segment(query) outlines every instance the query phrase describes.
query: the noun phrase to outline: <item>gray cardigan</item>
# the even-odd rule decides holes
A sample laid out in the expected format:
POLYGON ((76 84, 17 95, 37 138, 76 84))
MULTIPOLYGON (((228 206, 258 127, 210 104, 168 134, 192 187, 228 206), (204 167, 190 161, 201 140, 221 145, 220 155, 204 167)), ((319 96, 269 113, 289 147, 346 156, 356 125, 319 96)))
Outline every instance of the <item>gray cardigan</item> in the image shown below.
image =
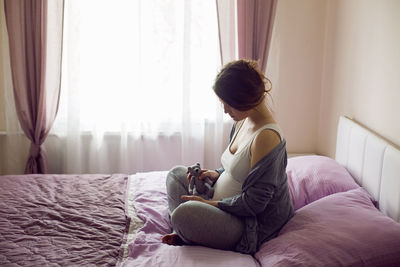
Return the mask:
MULTIPOLYGON (((242 193, 235 196, 223 199, 218 203, 218 207, 222 210, 244 219, 245 225, 245 229, 241 239, 236 246, 235 250, 242 253, 251 254, 255 253, 261 244, 277 236, 280 230, 294 214, 293 207, 291 202, 287 180, 286 169, 287 162, 286 145, 286 141, 284 140, 255 165, 250 171, 242 186, 242 193)), ((219 172, 224 171, 221 168, 219 172)))

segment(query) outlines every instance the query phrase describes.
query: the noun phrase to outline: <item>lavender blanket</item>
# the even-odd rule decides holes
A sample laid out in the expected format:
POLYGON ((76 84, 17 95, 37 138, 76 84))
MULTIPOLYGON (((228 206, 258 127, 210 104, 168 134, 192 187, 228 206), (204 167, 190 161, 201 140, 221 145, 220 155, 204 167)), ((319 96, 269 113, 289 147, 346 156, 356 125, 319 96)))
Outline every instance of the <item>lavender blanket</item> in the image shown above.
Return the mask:
POLYGON ((143 226, 137 231, 135 236, 129 244, 129 257, 123 262, 123 266, 142 267, 154 266, 161 267, 207 266, 220 267, 230 266, 251 267, 260 266, 256 259, 249 255, 230 251, 219 250, 200 246, 169 246, 161 243, 161 238, 163 235, 172 232, 167 209, 167 201, 165 181, 167 172, 148 172, 136 174, 134 188, 134 205, 137 215, 143 222, 143 226))
POLYGON ((125 215, 125 194, 128 176, 123 175, 20 175, 18 176, 0 176, 0 266, 115 266, 121 258, 122 254, 121 246, 124 240, 129 220, 125 215))

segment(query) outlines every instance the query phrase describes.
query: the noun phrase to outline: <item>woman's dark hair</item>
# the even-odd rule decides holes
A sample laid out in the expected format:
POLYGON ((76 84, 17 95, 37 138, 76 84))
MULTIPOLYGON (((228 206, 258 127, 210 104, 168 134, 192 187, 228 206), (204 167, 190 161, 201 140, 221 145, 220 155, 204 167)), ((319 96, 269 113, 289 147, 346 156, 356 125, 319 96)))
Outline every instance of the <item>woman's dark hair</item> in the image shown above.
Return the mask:
POLYGON ((271 85, 271 83, 258 69, 258 65, 256 61, 244 59, 233 61, 225 65, 218 74, 213 87, 214 91, 218 97, 230 106, 241 111, 245 111, 255 107, 263 100, 264 93, 270 91, 271 87, 266 90, 265 84, 267 80, 271 85))

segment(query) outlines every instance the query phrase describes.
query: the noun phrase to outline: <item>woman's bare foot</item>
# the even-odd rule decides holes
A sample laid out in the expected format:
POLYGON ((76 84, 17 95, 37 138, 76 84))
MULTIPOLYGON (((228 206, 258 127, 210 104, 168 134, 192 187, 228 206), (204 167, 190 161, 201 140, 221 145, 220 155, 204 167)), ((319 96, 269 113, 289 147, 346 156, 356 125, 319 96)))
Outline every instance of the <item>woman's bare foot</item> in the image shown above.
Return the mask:
POLYGON ((182 239, 176 233, 173 233, 165 235, 162 238, 162 243, 164 243, 170 245, 176 246, 180 246, 184 245, 184 243, 182 239))

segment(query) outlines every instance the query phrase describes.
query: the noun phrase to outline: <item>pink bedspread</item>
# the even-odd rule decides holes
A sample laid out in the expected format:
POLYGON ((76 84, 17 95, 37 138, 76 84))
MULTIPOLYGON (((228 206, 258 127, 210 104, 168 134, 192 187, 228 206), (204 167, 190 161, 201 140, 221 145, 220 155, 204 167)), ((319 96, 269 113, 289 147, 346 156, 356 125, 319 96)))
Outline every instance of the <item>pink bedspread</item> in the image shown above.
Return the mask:
POLYGON ((137 173, 136 178, 134 200, 136 212, 139 218, 143 220, 144 225, 137 233, 134 239, 129 245, 129 257, 123 262, 123 266, 147 267, 152 266, 160 267, 164 266, 168 267, 172 266, 177 267, 182 266, 231 266, 250 267, 259 265, 256 259, 251 256, 234 252, 214 249, 198 246, 169 246, 161 243, 161 238, 163 235, 171 232, 171 226, 169 220, 167 208, 167 200, 165 182, 167 172, 149 172, 147 173, 137 173))
POLYGON ((21 175, 19 176, 0 176, 0 266, 114 266, 122 256, 121 249, 129 219, 125 215, 125 194, 128 176, 123 175, 21 175))
POLYGON ((139 229, 133 240, 129 245, 129 256, 122 265, 131 267, 170 266, 178 267, 183 266, 260 266, 264 267, 273 266, 366 266, 400 266, 400 225, 376 209, 372 202, 370 195, 361 187, 344 192, 333 193, 317 200, 297 210, 295 215, 282 229, 279 236, 265 243, 254 256, 197 246, 169 246, 161 243, 161 237, 165 234, 172 232, 167 211, 167 200, 165 184, 166 172, 149 172, 147 173, 137 173, 136 178, 134 196, 134 206, 139 217, 144 223, 143 227, 139 229))

